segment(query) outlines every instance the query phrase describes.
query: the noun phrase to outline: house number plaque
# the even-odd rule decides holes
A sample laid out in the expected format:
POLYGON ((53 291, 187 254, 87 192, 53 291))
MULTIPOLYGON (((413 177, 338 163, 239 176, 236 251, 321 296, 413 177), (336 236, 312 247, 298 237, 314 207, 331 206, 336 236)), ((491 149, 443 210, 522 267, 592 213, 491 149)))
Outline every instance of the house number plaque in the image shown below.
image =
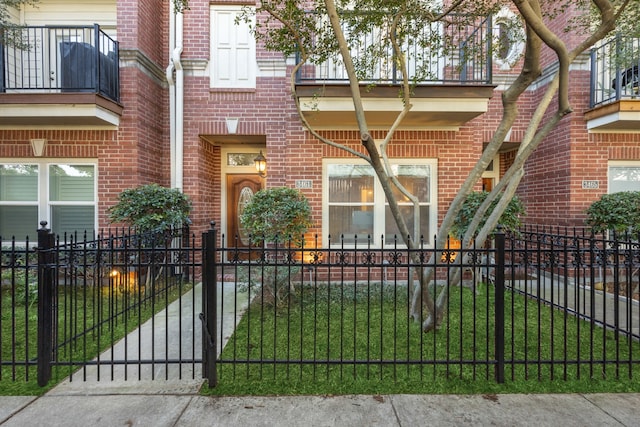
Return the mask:
POLYGON ((296 180, 295 183, 295 188, 300 189, 309 189, 313 188, 313 184, 312 180, 308 180, 305 179, 301 180, 296 180))

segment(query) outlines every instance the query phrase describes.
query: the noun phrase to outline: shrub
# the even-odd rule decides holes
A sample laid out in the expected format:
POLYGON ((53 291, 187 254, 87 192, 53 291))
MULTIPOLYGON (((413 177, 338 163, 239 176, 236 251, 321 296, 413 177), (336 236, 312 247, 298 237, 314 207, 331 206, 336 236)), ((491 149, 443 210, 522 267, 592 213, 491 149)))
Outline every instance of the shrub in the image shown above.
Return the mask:
POLYGON ((141 233, 149 232, 155 234, 164 232, 172 228, 178 228, 190 224, 189 216, 192 206, 189 197, 177 189, 170 189, 154 183, 125 190, 119 194, 117 204, 108 209, 109 217, 111 222, 123 222, 135 228, 141 233))
MULTIPOLYGON (((465 234, 475 214, 488 195, 488 192, 483 191, 481 192, 471 192, 468 196, 458 214, 449 234, 454 237, 460 237, 465 234)), ((525 209, 523 203, 516 195, 510 201, 505 211, 500 218, 499 223, 505 231, 515 231, 522 225, 522 218, 525 214, 525 209)), ((479 230, 483 227, 498 202, 497 198, 488 209, 479 225, 479 230)))
POLYGON ((284 187, 277 187, 259 190, 245 207, 240 219, 241 224, 251 237, 252 243, 256 244, 263 241, 273 243, 286 243, 290 241, 294 244, 299 244, 304 234, 311 225, 311 208, 305 196, 297 190, 284 187))
POLYGON ((599 233, 609 231, 614 231, 617 233, 622 233, 627 232, 636 233, 640 232, 640 192, 636 191, 630 191, 603 195, 600 199, 594 202, 586 211, 587 217, 585 221, 594 233, 599 233))
MULTIPOLYGON (((297 246, 301 245, 303 235, 311 225, 311 208, 305 196, 297 190, 284 187, 276 187, 258 191, 246 206, 240 218, 241 224, 249 234, 253 244, 270 243, 297 246)), ((249 286, 254 289, 257 295, 256 301, 267 306, 280 306, 296 293, 292 277, 300 272, 300 267, 290 265, 286 268, 267 265, 256 267, 250 281, 248 272, 240 268, 239 276, 248 282, 249 286)))

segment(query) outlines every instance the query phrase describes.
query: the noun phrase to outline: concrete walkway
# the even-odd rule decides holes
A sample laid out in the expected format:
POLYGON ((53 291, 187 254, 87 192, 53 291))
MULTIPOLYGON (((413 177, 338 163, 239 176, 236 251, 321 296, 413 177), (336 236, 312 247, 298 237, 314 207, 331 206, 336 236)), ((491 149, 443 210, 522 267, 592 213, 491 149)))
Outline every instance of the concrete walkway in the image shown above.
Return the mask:
POLYGON ((461 396, 451 395, 308 396, 234 397, 207 397, 189 393, 151 394, 141 388, 136 394, 105 394, 67 395, 59 393, 50 393, 38 398, 26 397, 3 397, 0 402, 0 425, 5 426, 56 426, 77 427, 146 426, 152 427, 173 426, 350 426, 537 426, 640 426, 638 411, 640 404, 640 394, 486 395, 461 396))
MULTIPOLYGON (((41 397, 0 397, 0 426, 110 426, 324 426, 550 426, 640 426, 640 394, 580 394, 532 395, 514 394, 461 396, 455 395, 390 395, 217 397, 199 396, 198 390, 203 381, 200 377, 200 366, 179 366, 158 364, 153 371, 144 367, 139 382, 137 367, 128 367, 129 380, 125 382, 121 372, 115 372, 112 381, 110 366, 100 381, 96 381, 96 371, 87 370, 87 381, 83 381, 83 373, 76 373, 71 381, 65 381, 41 397), (197 371, 191 379, 194 367, 197 371), (148 378, 153 373, 155 380, 148 378)), ((188 337, 200 337, 200 322, 185 321, 185 313, 200 313, 199 289, 195 289, 194 300, 183 298, 182 306, 174 305, 154 319, 156 337, 144 326, 100 357, 106 360, 122 351, 150 351, 150 337, 154 336, 154 344, 164 346, 164 337, 178 334, 166 334, 162 326, 180 324, 188 337), (175 316, 183 316, 181 324, 175 316), (138 346, 139 338, 144 344, 138 346)), ((240 314, 225 308, 221 310, 225 337, 229 337, 240 314)), ((169 346, 191 352, 191 343, 178 342, 169 346)), ((124 368, 114 365, 115 370, 124 368)))

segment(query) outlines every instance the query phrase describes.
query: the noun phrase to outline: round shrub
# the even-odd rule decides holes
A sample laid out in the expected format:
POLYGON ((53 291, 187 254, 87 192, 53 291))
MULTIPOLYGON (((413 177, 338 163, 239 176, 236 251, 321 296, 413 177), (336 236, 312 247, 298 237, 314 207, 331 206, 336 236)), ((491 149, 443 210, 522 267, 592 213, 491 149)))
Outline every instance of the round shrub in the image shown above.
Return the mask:
POLYGON ((617 233, 623 233, 627 232, 636 233, 640 232, 640 192, 636 191, 629 191, 603 195, 586 210, 587 216, 585 221, 594 233, 613 231, 617 233))
POLYGON ((290 239, 295 245, 300 242, 304 234, 311 225, 311 208, 305 196, 295 189, 284 187, 275 187, 258 191, 245 207, 240 219, 241 224, 251 237, 253 243, 265 242, 288 243, 290 239))

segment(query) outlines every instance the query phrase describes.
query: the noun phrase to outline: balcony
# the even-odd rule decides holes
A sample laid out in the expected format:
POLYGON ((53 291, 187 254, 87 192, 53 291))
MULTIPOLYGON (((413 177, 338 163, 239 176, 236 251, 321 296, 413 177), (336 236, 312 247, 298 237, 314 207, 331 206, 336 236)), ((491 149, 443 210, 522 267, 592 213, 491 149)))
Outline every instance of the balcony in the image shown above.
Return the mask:
POLYGON ((42 127, 104 128, 111 129, 118 126, 122 111, 120 103, 119 62, 118 43, 101 31, 98 25, 88 26, 59 27, 53 26, 23 28, 19 45, 0 45, 0 128, 42 127))
MULTIPOLYGON (((404 44, 409 78, 413 85, 412 108, 401 125, 401 129, 457 130, 467 122, 487 111, 489 98, 493 95, 491 46, 492 34, 491 17, 472 23, 465 22, 435 23, 423 26, 422 35, 404 44)), ((352 56, 355 63, 367 64, 366 69, 370 71, 360 77, 360 90, 370 129, 388 129, 404 106, 399 94, 402 77, 389 42, 381 34, 381 30, 377 28, 350 43, 352 56), (372 49, 385 53, 375 60, 368 56, 372 49)), ((357 125, 346 71, 340 57, 335 56, 321 62, 304 64, 296 77, 296 93, 306 119, 317 129, 355 129, 357 125)))
POLYGON ((617 37, 591 50, 591 85, 590 110, 584 114, 589 132, 640 132, 640 38, 617 36, 617 37))

